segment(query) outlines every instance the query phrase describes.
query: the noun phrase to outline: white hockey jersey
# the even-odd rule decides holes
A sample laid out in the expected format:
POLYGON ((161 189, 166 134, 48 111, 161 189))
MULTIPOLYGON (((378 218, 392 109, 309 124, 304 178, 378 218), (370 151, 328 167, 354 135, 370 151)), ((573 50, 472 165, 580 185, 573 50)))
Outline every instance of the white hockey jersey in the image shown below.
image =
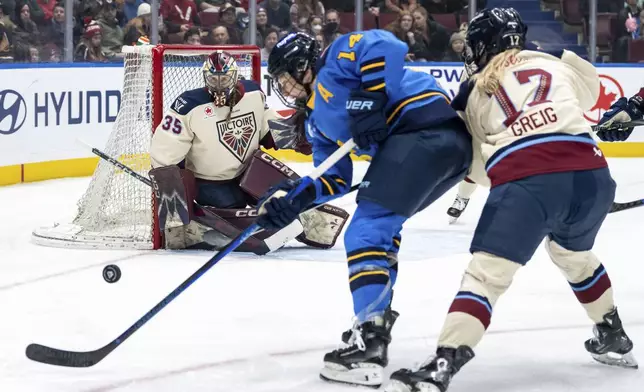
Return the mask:
POLYGON ((230 107, 218 107, 213 104, 212 98, 205 88, 186 91, 180 95, 166 112, 162 121, 156 129, 151 142, 150 153, 151 163, 153 168, 178 164, 185 159, 185 168, 193 172, 196 178, 219 181, 232 179, 242 174, 254 153, 260 146, 260 142, 269 133, 268 120, 281 118, 276 111, 267 107, 265 103, 265 97, 256 82, 242 80, 243 96, 233 108, 229 121, 226 121, 230 107))
POLYGON ((474 161, 471 176, 476 182, 483 183, 482 174, 476 170, 484 167, 492 186, 533 175, 565 171, 588 170, 608 166, 594 139, 590 135, 591 129, 582 115, 597 102, 600 84, 596 70, 592 65, 572 52, 564 50, 559 56, 542 52, 523 50, 510 60, 496 94, 489 95, 475 86, 473 81, 464 82, 453 102, 453 108, 464 113, 464 118, 472 135, 475 159, 482 159, 484 165, 474 161))

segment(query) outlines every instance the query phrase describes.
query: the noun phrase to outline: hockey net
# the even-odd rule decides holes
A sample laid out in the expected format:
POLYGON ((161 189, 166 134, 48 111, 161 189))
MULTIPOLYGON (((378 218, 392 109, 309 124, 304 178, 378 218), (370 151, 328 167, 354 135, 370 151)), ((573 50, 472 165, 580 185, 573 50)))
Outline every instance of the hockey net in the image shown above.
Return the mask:
MULTIPOLYGON (((222 49, 234 56, 244 78, 261 82, 261 59, 259 49, 254 46, 204 46, 159 45, 125 47, 124 78, 120 109, 107 143, 102 151, 123 163, 147 179, 150 166, 148 150, 154 130, 161 120, 165 111, 182 92, 204 86, 201 68, 206 57, 215 50, 222 49)), ((71 223, 39 228, 33 231, 32 240, 38 244, 61 247, 92 248, 157 249, 162 246, 157 224, 152 213, 152 192, 150 187, 101 158, 85 193, 78 202, 77 214, 71 223)))

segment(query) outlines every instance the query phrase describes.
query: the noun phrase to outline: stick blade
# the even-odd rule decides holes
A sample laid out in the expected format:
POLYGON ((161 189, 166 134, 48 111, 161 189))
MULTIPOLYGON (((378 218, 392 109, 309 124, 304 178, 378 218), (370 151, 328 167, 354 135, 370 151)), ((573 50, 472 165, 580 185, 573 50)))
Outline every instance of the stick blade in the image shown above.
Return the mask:
POLYGON ((58 366, 73 367, 89 367, 93 366, 102 360, 107 354, 103 352, 103 349, 87 352, 76 352, 56 349, 38 344, 29 344, 26 349, 26 356, 30 359, 37 362, 58 366))

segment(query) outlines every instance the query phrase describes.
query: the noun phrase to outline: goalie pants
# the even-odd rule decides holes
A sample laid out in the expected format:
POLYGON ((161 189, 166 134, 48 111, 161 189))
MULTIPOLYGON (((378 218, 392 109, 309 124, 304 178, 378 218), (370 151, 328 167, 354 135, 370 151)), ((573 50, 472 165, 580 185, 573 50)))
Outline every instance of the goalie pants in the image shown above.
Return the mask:
POLYGON ((438 342, 439 346, 456 347, 463 345, 474 347, 480 340, 491 322, 492 312, 497 300, 509 287, 517 270, 528 262, 541 242, 546 238, 545 247, 551 259, 560 269, 578 300, 594 323, 602 322, 604 315, 612 310, 614 306, 610 279, 604 267, 591 251, 596 237, 614 199, 616 186, 607 167, 593 170, 556 173, 537 175, 502 184, 492 188, 479 220, 470 249, 474 256, 465 272, 460 288, 450 308, 438 342))
POLYGON ((239 184, 240 179, 236 178, 228 181, 212 181, 200 179, 196 179, 196 184, 197 192, 196 201, 200 204, 206 206, 210 206, 218 208, 245 208, 251 202, 250 198, 241 188, 239 184))
POLYGON ((345 234, 350 287, 352 293, 355 313, 360 322, 382 314, 391 302, 392 291, 397 275, 397 255, 401 240, 400 232, 405 221, 411 216, 425 208, 464 178, 472 161, 472 146, 470 136, 461 120, 453 120, 430 129, 411 133, 395 134, 386 139, 379 147, 364 178, 357 196, 358 206, 345 234))

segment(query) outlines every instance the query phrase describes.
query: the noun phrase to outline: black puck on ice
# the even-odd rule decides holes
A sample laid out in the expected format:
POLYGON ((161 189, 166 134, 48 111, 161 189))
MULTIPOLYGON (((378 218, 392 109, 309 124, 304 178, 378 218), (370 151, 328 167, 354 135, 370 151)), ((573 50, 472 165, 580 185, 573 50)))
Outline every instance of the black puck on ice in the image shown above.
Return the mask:
POLYGON ((105 281, 109 283, 114 283, 120 280, 121 276, 121 272, 120 268, 116 265, 108 265, 104 267, 102 274, 105 281))

